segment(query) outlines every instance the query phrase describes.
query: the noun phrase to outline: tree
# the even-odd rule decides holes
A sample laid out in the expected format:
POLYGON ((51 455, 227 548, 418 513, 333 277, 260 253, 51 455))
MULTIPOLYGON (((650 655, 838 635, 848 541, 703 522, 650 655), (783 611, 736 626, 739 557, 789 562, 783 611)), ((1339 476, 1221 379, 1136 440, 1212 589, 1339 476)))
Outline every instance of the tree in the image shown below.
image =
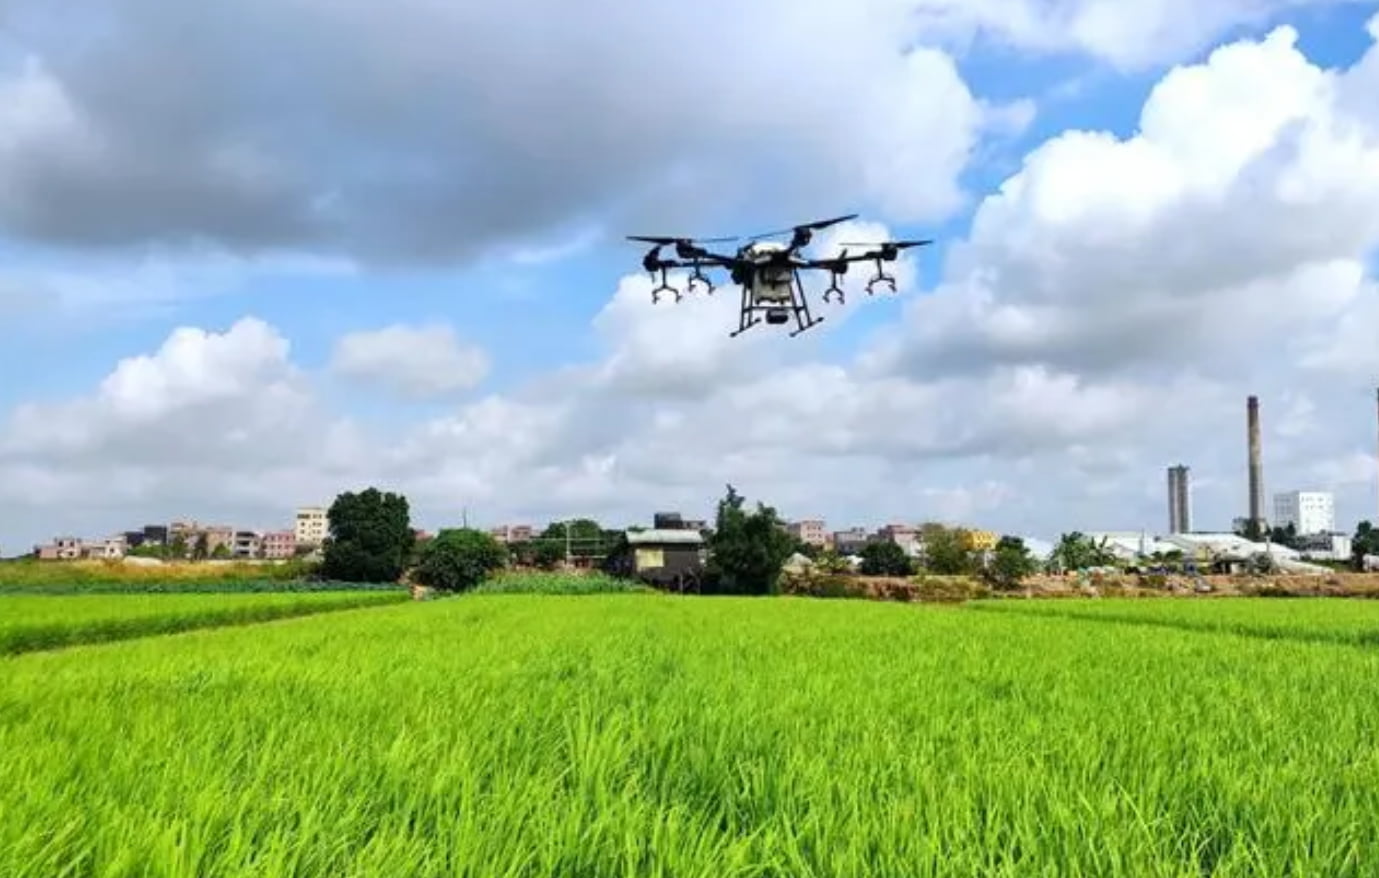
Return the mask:
POLYGON ((719 502, 715 527, 708 544, 709 554, 706 577, 710 588, 721 593, 734 594, 772 594, 776 589, 781 569, 793 551, 794 539, 782 527, 775 509, 758 503, 755 512, 743 511, 743 497, 729 484, 727 495, 719 502))
POLYGON ((932 573, 940 575, 961 575, 970 574, 977 569, 976 553, 971 549, 965 532, 960 529, 947 528, 936 525, 926 525, 922 530, 924 543, 925 569, 932 573))
POLYGON ((468 528, 442 530, 421 548, 419 560, 411 576, 416 582, 443 591, 457 592, 472 589, 493 571, 502 568, 507 562, 508 554, 504 546, 488 533, 468 528))
POLYGON ((579 518, 566 521, 551 522, 535 540, 536 546, 553 545, 557 547, 561 558, 565 556, 567 541, 567 523, 569 554, 574 559, 581 559, 604 556, 620 534, 618 532, 605 530, 597 521, 585 518, 579 518))
POLYGON ((229 547, 225 543, 220 543, 212 550, 209 556, 211 559, 220 560, 228 559, 232 557, 232 553, 229 547))
POLYGON ((1375 527, 1370 521, 1366 520, 1359 523, 1355 532, 1352 543, 1352 555, 1357 568, 1363 569, 1365 555, 1379 556, 1379 527, 1375 527))
POLYGON ((1031 554, 1021 538, 1010 536, 1002 536, 995 547, 991 562, 983 571, 984 577, 994 588, 1002 590, 1012 590, 1018 588, 1024 579, 1037 571, 1038 563, 1031 554))
POLYGON ((397 582, 415 543, 415 535, 410 525, 409 506, 404 495, 383 492, 371 487, 359 493, 348 492, 338 495, 327 513, 330 533, 325 542, 321 573, 327 579, 352 582, 397 582))
POLYGON ((1098 541, 1080 532, 1071 532, 1062 535, 1050 558, 1051 562, 1062 570, 1077 571, 1095 567, 1114 566, 1117 557, 1110 549, 1106 538, 1098 541))
POLYGON ((192 556, 193 560, 205 560, 210 557, 211 551, 209 545, 209 536, 205 531, 201 531, 197 536, 192 549, 192 556))
POLYGON ((177 534, 171 541, 168 547, 167 557, 180 560, 185 558, 187 554, 187 543, 185 537, 181 534, 177 534))
POLYGON ((546 570, 551 570, 557 567, 564 558, 565 554, 563 546, 553 542, 540 542, 528 553, 530 562, 539 567, 546 570))
POLYGON ((1297 549, 1299 542, 1295 524, 1289 522, 1286 527, 1274 527, 1268 532, 1270 541, 1277 544, 1293 549, 1297 549))
POLYGON ((865 545, 861 552, 861 574, 869 576, 910 576, 913 572, 913 562, 900 545, 889 540, 871 542, 865 545))

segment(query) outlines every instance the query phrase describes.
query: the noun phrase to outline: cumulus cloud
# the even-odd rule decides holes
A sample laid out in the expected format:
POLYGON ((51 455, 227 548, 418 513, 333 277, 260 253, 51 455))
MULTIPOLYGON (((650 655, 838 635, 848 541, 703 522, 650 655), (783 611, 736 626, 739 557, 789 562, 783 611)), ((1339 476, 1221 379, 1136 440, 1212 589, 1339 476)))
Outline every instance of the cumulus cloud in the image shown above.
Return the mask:
POLYGON ((243 252, 283 248, 341 253, 372 262, 450 262, 499 248, 542 259, 540 241, 578 235, 604 214, 684 225, 718 211, 753 207, 731 196, 762 180, 777 190, 776 208, 791 213, 827 205, 884 210, 897 219, 941 219, 964 201, 957 183, 990 112, 997 127, 1008 127, 1010 114, 973 97, 947 53, 917 43, 905 2, 873 0, 863 4, 769 0, 746 9, 723 0, 667 8, 650 17, 637 4, 610 0, 593 9, 554 2, 437 4, 411 0, 383 9, 366 3, 321 4, 306 0, 239 0, 223 6, 116 0, 100 4, 100 27, 57 26, 41 2, 18 0, 11 39, 27 59, 0 87, 0 224, 19 237, 76 245, 212 242, 243 252))
POLYGON ((350 333, 337 340, 330 366, 337 375, 366 384, 381 386, 407 397, 422 398, 438 396, 469 389, 481 382, 488 372, 490 364, 488 356, 481 348, 461 343, 452 329, 444 325, 416 326, 394 325, 377 330, 350 333))
MULTIPOLYGON (((1342 519, 1372 510, 1375 283, 1367 267, 1379 237, 1379 131, 1372 104, 1355 98, 1374 83, 1376 51, 1347 71, 1322 70, 1299 52, 1294 31, 1281 27, 1263 39, 1240 41, 1165 75, 1142 108, 1140 131, 1126 140, 1095 131, 1067 131, 1035 149, 1017 172, 979 205, 969 234, 953 248, 937 287, 918 295, 914 262, 902 262, 905 316, 852 358, 837 356, 838 332, 875 303, 860 291, 868 272, 850 273, 848 305, 821 309, 827 323, 792 341, 764 326, 730 343, 736 305, 732 288, 652 306, 646 277, 623 278, 594 322, 598 354, 524 386, 466 401, 421 424, 361 424, 326 410, 279 330, 251 319, 221 331, 180 330, 156 353, 124 362, 87 398, 21 407, 0 431, 0 528, 15 532, 77 498, 92 523, 159 509, 168 518, 179 503, 217 504, 217 513, 285 518, 291 505, 371 482, 406 491, 427 524, 454 522, 462 508, 485 523, 589 513, 618 524, 644 519, 657 507, 707 515, 726 481, 794 516, 823 515, 839 526, 950 517, 1009 531, 1055 538, 1059 530, 1163 526, 1163 467, 1183 461, 1194 470, 1198 524, 1223 528, 1244 506, 1244 395, 1263 398, 1267 489, 1336 489, 1342 519)), ((440 371, 412 345, 377 343, 360 355, 373 372, 422 381, 440 371)), ((820 245, 885 237, 887 226, 858 222, 820 245)))

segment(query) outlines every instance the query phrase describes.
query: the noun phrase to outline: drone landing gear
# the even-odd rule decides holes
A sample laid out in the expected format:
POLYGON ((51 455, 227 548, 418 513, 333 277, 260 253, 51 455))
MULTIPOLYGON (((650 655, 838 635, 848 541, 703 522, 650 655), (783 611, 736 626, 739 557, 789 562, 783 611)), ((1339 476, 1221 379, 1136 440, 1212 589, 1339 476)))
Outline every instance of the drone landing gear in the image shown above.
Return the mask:
POLYGON ((729 334, 729 338, 735 338, 762 321, 754 315, 751 300, 750 284, 742 284, 742 291, 739 328, 729 334))
POLYGON ((714 293, 715 287, 709 278, 702 273, 702 269, 700 265, 695 265, 694 270, 689 279, 687 285, 688 292, 692 292, 697 281, 705 287, 706 294, 711 295, 714 293))
POLYGON ((813 318, 809 310, 807 299, 799 273, 795 272, 792 292, 793 310, 798 324, 798 328, 789 333, 788 337, 793 338, 824 321, 824 317, 813 318))

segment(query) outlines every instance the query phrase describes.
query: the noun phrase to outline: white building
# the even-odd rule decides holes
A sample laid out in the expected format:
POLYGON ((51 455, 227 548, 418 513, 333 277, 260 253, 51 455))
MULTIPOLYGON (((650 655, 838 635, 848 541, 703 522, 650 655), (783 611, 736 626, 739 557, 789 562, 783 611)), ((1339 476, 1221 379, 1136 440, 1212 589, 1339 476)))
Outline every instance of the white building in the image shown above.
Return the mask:
POLYGON ((319 507, 304 507, 296 510, 295 529, 295 536, 296 544, 300 546, 318 546, 322 545, 328 533, 327 509, 319 507))
POLYGON ((1335 532, 1334 496, 1329 492, 1309 491, 1295 491, 1274 495, 1274 526, 1284 528, 1291 524, 1300 536, 1335 532))

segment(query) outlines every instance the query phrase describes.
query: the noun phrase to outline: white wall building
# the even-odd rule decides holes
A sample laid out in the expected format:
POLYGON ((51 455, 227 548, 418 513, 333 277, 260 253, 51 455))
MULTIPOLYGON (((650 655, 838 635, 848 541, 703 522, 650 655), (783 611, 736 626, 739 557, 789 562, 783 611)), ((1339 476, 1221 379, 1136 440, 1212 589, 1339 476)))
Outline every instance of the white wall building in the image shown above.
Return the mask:
POLYGON ((1330 492, 1308 491, 1294 491, 1274 495, 1274 526, 1284 528, 1291 524, 1300 536, 1335 532, 1334 496, 1330 492))
POLYGON ((295 539, 297 545, 316 546, 322 545, 328 533, 327 509, 319 507, 304 507, 296 510, 295 529, 295 539))

